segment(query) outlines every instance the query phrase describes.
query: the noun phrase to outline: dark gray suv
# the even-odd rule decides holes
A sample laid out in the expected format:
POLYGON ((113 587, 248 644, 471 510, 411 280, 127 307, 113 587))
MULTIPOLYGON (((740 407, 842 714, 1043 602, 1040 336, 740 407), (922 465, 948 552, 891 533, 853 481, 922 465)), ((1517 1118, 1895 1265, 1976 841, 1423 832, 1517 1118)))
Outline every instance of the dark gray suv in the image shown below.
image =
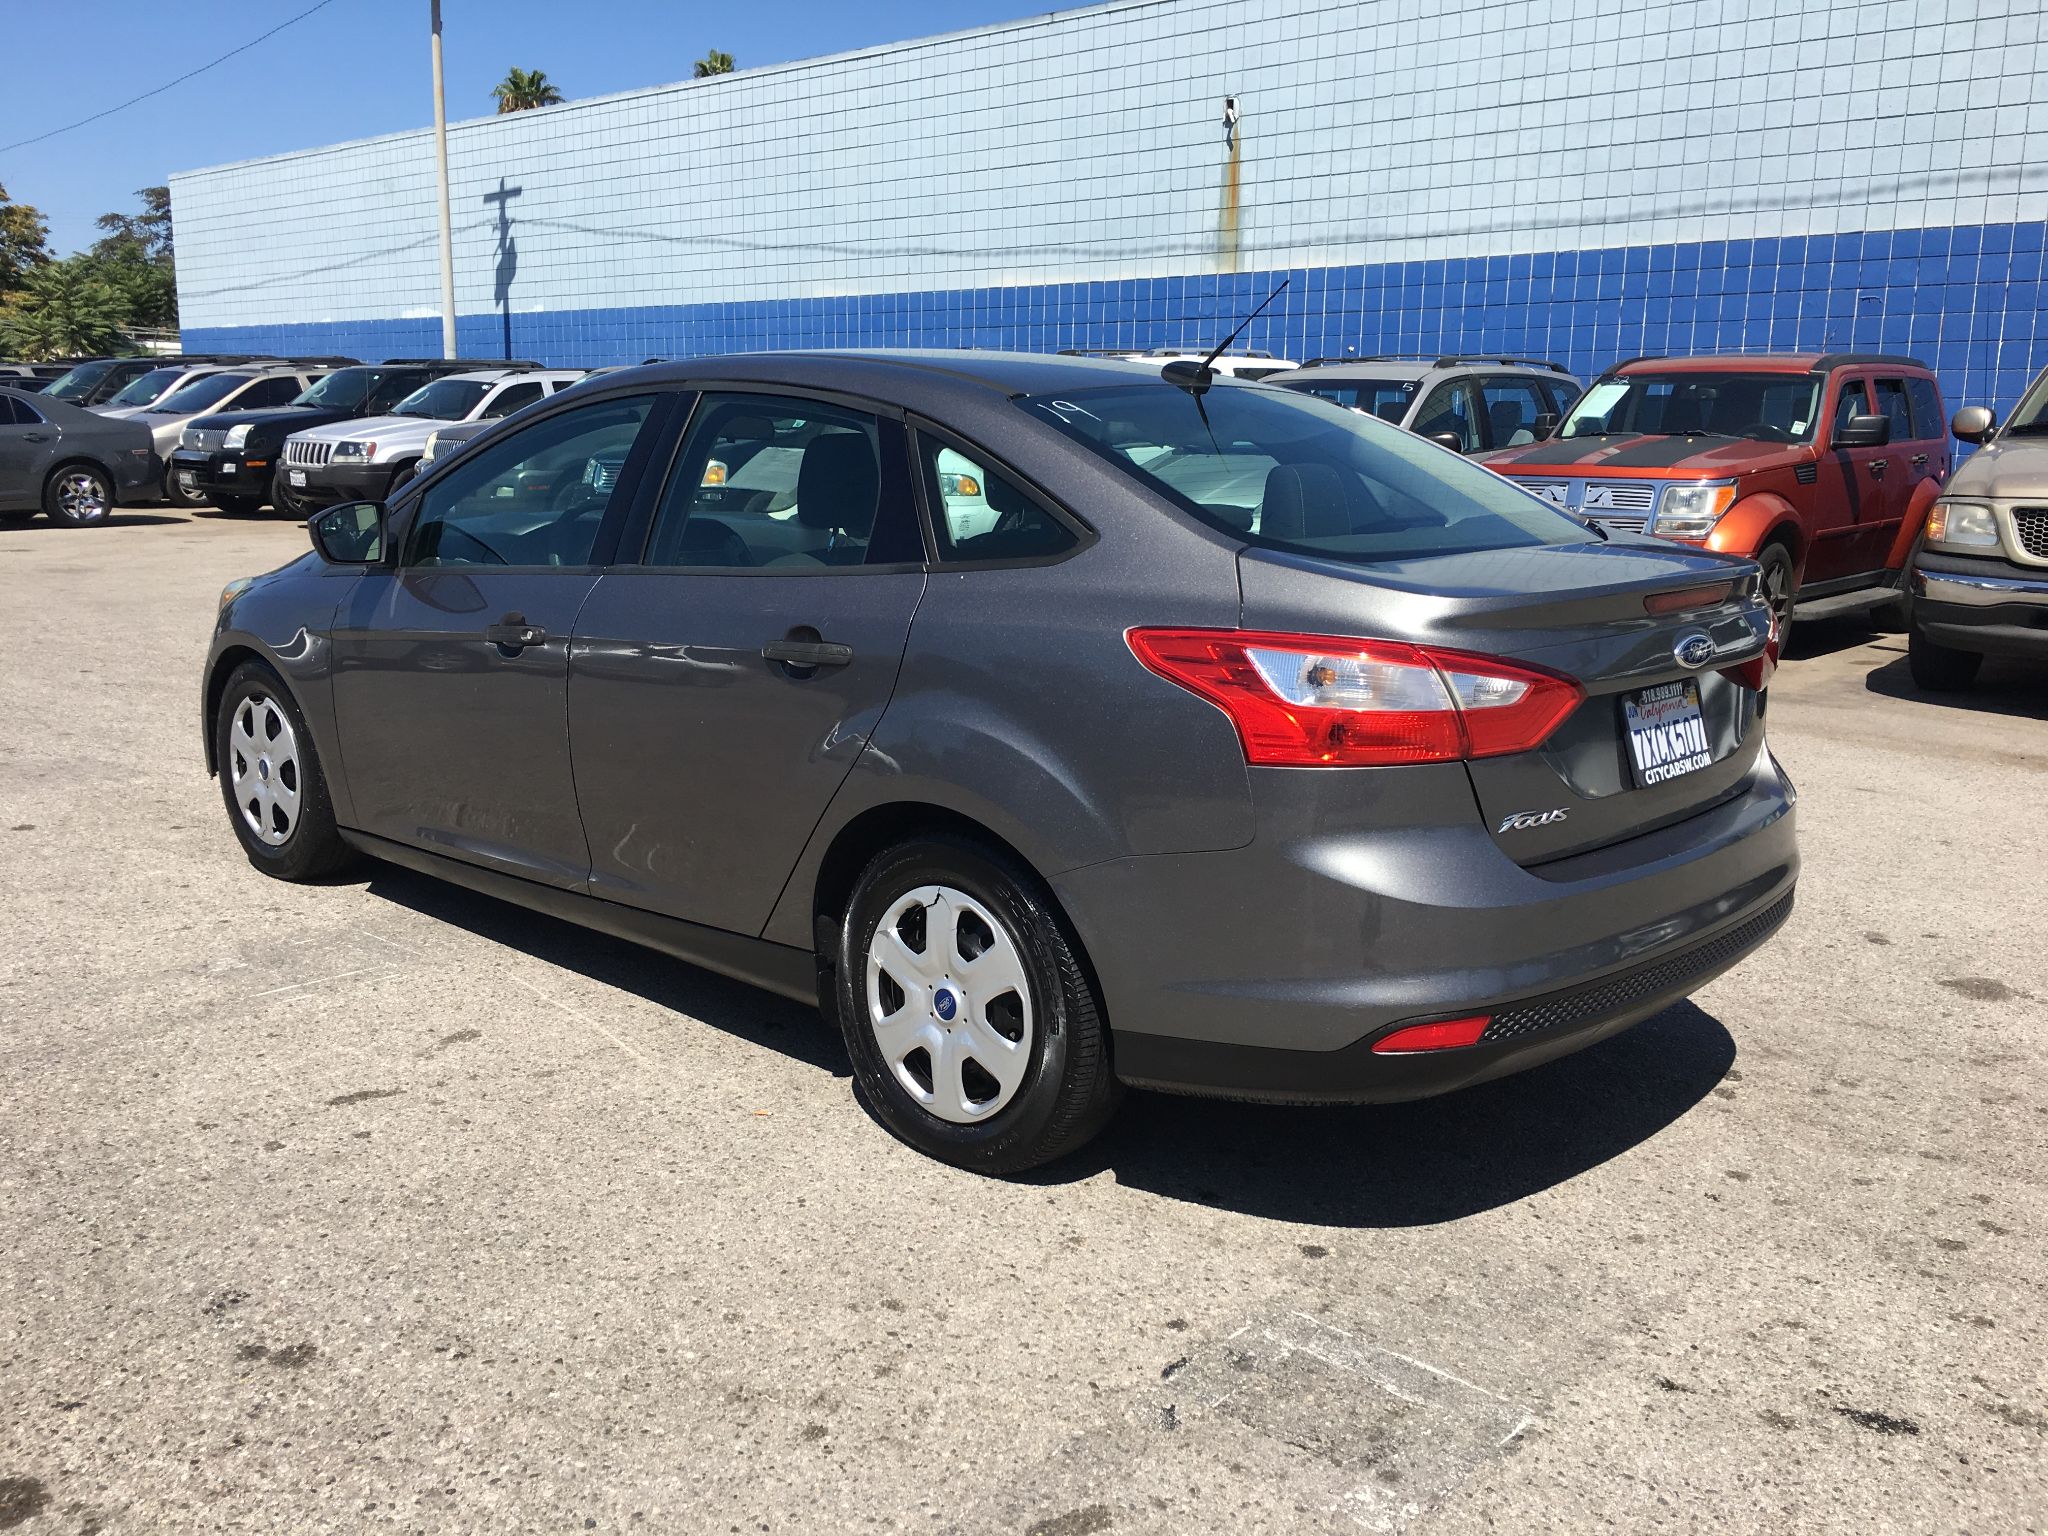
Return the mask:
POLYGON ((630 370, 547 401, 407 483, 387 505, 349 503, 313 520, 314 553, 226 591, 203 685, 206 750, 236 835, 259 870, 303 880, 367 853, 607 931, 823 1007, 843 1031, 866 1102, 895 1135, 930 1154, 989 1172, 1024 1170, 1078 1146, 1107 1119, 1122 1084, 1296 1102, 1422 1097, 1521 1069, 1601 1039, 1682 997, 1759 946, 1789 913, 1797 871, 1792 791, 1763 744, 1773 629, 1752 562, 1592 530, 1439 446, 1326 401, 1174 367, 985 353, 763 354, 630 370))

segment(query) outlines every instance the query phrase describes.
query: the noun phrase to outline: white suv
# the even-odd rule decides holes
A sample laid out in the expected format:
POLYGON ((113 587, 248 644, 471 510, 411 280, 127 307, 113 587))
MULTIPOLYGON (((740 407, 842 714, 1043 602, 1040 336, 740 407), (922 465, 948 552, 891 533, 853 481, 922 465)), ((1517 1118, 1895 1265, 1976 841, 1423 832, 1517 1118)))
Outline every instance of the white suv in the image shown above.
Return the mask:
POLYGON ((283 484, 295 511, 355 500, 381 501, 412 472, 436 429, 454 423, 501 418, 571 385, 584 376, 583 370, 545 370, 523 366, 448 374, 433 380, 398 403, 390 416, 350 420, 308 430, 286 438, 283 449, 283 484))

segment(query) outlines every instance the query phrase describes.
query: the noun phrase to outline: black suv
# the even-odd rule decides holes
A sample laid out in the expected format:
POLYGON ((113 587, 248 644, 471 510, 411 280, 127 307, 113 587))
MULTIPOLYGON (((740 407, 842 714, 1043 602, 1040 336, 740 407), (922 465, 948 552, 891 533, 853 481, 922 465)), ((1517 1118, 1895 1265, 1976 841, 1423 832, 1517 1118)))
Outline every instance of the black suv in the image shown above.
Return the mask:
POLYGON ((287 406, 220 412, 190 422, 172 456, 173 475, 191 474, 194 492, 206 502, 233 513, 255 512, 267 503, 296 516, 306 516, 315 508, 293 497, 276 470, 279 452, 287 435, 344 420, 388 414, 398 402, 423 385, 445 374, 506 364, 454 359, 391 359, 381 363, 344 367, 317 382, 287 406))

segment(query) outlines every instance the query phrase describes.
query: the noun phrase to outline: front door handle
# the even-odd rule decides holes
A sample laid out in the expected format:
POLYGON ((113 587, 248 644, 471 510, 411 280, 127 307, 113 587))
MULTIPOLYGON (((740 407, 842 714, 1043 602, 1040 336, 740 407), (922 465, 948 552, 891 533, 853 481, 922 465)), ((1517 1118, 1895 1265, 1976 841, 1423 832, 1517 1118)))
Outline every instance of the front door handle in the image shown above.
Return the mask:
POLYGON ((795 668, 815 668, 821 666, 841 666, 849 664, 853 659, 852 647, 837 643, 785 639, 765 644, 761 653, 765 659, 795 668))
POLYGON ((486 627, 484 635, 488 642, 507 650, 515 651, 545 643, 548 633, 543 627, 528 623, 523 615, 515 612, 505 615, 501 621, 486 627))
POLYGON ((49 440, 48 434, 38 432, 24 433, 22 440, 31 443, 41 443, 49 440))
POLYGON ((1874 478, 1882 479, 1885 473, 1886 461, 1879 459, 1870 462, 1870 470, 1874 478))

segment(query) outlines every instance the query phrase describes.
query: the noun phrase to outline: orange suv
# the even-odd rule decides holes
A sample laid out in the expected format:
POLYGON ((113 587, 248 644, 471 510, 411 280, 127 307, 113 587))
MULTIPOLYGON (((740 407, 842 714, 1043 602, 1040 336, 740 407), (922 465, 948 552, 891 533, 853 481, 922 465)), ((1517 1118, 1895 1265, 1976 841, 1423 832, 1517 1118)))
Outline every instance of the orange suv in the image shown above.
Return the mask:
POLYGON ((1486 464, 1548 501, 1607 530, 1641 533, 1759 560, 1766 590, 1781 619, 1846 611, 1895 599, 1906 562, 1949 467, 1946 419, 1934 374, 1911 357, 1845 353, 1643 358, 1615 365, 1585 390, 1555 433, 1540 442, 1483 455, 1486 464))

